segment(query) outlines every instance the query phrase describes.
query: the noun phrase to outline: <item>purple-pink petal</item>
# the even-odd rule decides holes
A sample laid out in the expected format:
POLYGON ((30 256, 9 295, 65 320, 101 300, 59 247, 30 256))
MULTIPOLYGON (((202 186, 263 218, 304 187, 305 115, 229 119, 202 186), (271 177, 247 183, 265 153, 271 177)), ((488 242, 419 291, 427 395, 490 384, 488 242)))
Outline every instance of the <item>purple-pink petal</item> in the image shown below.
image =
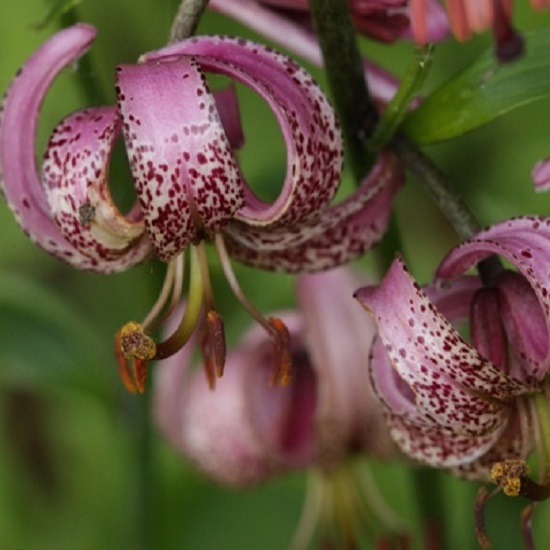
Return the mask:
POLYGON ((250 87, 265 99, 278 121, 286 145, 287 155, 287 173, 279 195, 272 204, 267 204, 257 198, 250 187, 245 186, 245 204, 236 217, 249 225, 266 226, 276 223, 292 223, 310 216, 329 203, 339 186, 343 157, 341 133, 333 110, 324 94, 308 73, 289 58, 266 47, 241 39, 203 36, 191 39, 145 55, 141 60, 148 62, 161 60, 176 56, 194 56, 202 71, 223 74, 250 87))
POLYGON ((539 307, 520 298, 514 298, 514 293, 519 292, 518 286, 502 288, 506 302, 515 304, 507 309, 518 318, 517 326, 531 326, 533 331, 531 335, 537 342, 529 353, 532 357, 533 362, 527 377, 542 380, 550 372, 550 281, 548 277, 550 270, 550 219, 539 217, 522 217, 499 223, 480 233, 470 240, 452 250, 438 267, 437 277, 441 279, 449 279, 466 271, 491 254, 498 254, 510 261, 527 280, 538 301, 539 307))
POLYGON ((51 215, 65 238, 74 248, 89 257, 99 271, 121 270, 143 260, 151 251, 140 216, 139 209, 134 209, 128 218, 122 215, 111 198, 108 183, 108 165, 115 141, 120 132, 120 122, 115 108, 105 107, 75 112, 60 123, 51 135, 46 151, 43 166, 43 178, 44 192, 49 204, 51 215))
POLYGON ((532 171, 532 177, 536 191, 547 191, 550 187, 550 159, 545 159, 536 163, 532 171))
MULTIPOLYGON (((314 33, 305 27, 267 7, 260 4, 255 0, 212 0, 208 3, 210 8, 230 16, 259 33, 267 37, 285 49, 293 52, 316 66, 322 66, 322 54, 314 33)), ((365 60, 364 65, 367 84, 372 97, 377 101, 387 103, 395 93, 399 81, 392 75, 370 61, 365 60)))
POLYGON ((148 233, 159 257, 166 261, 177 255, 191 243, 218 232, 244 204, 240 171, 216 109, 216 103, 195 60, 189 56, 175 60, 117 67, 117 92, 124 136, 130 164, 148 233))
POLYGON ((95 37, 95 30, 90 25, 80 24, 55 34, 31 56, 12 83, 4 99, 0 124, 0 180, 3 193, 19 224, 29 237, 47 251, 79 268, 93 268, 93 261, 66 241, 52 219, 36 166, 35 151, 36 126, 40 107, 48 88, 53 80, 61 70, 84 54, 95 37))
POLYGON ((390 218, 392 201, 402 182, 403 175, 398 161, 389 154, 384 154, 357 191, 341 203, 323 210, 316 216, 294 226, 259 229, 250 228, 238 222, 231 223, 226 230, 226 239, 228 248, 234 258, 246 264, 267 269, 289 272, 307 271, 314 272, 342 265, 356 258, 379 241, 386 229, 390 218))
MULTIPOLYGON (((443 398, 447 390, 457 390, 456 406, 461 407, 469 399, 483 409, 479 396, 486 396, 492 400, 506 400, 529 389, 509 377, 484 358, 460 336, 458 332, 430 301, 408 273, 402 261, 398 259, 393 263, 382 284, 376 287, 365 287, 356 292, 356 296, 360 303, 373 314, 378 325, 380 336, 392 360, 392 364, 417 395, 434 411, 447 408, 451 403, 443 398)), ((484 417, 460 419, 466 424, 481 425, 485 423, 484 417)), ((452 413, 442 411, 452 423, 452 413)), ((491 415, 492 408, 488 403, 485 410, 491 415)), ((462 414, 470 416, 466 408, 462 414)))

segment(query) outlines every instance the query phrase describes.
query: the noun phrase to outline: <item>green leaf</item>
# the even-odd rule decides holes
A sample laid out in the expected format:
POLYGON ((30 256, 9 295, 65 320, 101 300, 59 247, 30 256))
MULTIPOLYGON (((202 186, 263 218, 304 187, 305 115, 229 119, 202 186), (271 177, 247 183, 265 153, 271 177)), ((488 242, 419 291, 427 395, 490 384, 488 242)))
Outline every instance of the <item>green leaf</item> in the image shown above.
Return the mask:
POLYGON ((402 126, 402 131, 418 144, 428 144, 456 137, 481 126, 514 109, 550 94, 550 30, 546 28, 524 33, 525 45, 525 54, 515 61, 503 64, 496 60, 493 49, 489 50, 427 97, 418 109, 408 114, 402 126))
POLYGON ((44 17, 39 21, 32 26, 39 30, 44 28, 57 19, 61 18, 67 12, 82 2, 82 0, 52 0, 50 3, 51 5, 48 11, 44 17))

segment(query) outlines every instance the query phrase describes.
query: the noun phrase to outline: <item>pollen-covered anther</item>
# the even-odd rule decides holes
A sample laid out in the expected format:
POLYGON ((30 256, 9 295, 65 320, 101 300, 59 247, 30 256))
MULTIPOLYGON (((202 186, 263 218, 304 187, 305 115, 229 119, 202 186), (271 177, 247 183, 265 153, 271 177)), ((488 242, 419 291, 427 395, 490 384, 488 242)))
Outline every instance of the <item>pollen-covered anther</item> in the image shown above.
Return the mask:
POLYGON ((269 318, 268 323, 273 330, 274 346, 274 365, 270 380, 271 385, 278 384, 282 386, 286 386, 290 383, 292 374, 292 354, 290 338, 290 334, 285 324, 279 318, 269 318))
POLYGON ((147 361, 154 358, 156 351, 156 345, 152 338, 145 334, 144 330, 142 325, 136 322, 129 322, 120 329, 115 336, 115 352, 120 376, 126 389, 132 393, 143 393, 145 390, 145 384, 147 372, 147 361))
POLYGON ((211 309, 207 311, 201 337, 201 347, 204 360, 204 368, 210 389, 215 389, 216 378, 223 377, 226 355, 225 332, 222 318, 215 310, 211 309))
POLYGON ((510 459, 495 463, 491 469, 490 475, 492 480, 501 487, 504 493, 508 496, 519 496, 522 491, 522 480, 526 479, 530 471, 530 470, 525 461, 518 459, 510 459))

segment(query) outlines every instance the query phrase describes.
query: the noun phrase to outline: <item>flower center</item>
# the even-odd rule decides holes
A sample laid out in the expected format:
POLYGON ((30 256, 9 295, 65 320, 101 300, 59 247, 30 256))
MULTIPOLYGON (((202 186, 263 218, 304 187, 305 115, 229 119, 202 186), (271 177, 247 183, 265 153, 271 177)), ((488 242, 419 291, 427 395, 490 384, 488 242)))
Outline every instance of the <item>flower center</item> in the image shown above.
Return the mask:
MULTIPOLYGON (((144 321, 140 323, 133 321, 123 326, 115 335, 115 350, 120 376, 127 390, 133 393, 144 393, 148 361, 164 359, 176 353, 189 342, 196 328, 200 330, 198 338, 204 361, 204 368, 210 387, 214 389, 216 380, 223 375, 226 351, 223 318, 216 312, 204 242, 189 247, 190 263, 188 297, 180 323, 172 334, 163 341, 156 342, 150 335, 174 309, 182 294, 185 252, 168 264, 165 280, 158 299, 144 321)), ((227 281, 238 300, 252 317, 267 331, 273 343, 274 359, 270 380, 271 384, 287 385, 290 381, 292 366, 292 357, 289 331, 279 318, 265 318, 248 300, 242 291, 235 275, 221 233, 214 237, 215 246, 227 281)))

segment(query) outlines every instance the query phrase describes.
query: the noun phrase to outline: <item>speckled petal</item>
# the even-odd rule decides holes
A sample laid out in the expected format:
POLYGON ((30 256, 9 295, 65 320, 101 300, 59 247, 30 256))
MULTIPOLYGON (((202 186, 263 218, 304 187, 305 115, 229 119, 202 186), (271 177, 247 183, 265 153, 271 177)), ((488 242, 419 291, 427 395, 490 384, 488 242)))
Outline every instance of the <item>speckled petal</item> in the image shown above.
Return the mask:
POLYGON ((289 58, 265 46, 244 40, 215 36, 204 36, 191 39, 142 56, 144 61, 151 61, 179 55, 194 55, 202 71, 224 74, 250 87, 265 99, 277 119, 286 145, 287 157, 287 173, 279 195, 272 204, 267 204, 257 198, 250 187, 245 188, 245 205, 239 212, 237 218, 250 225, 269 226, 292 223, 312 215, 328 204, 339 186, 343 156, 341 133, 333 110, 325 96, 310 75, 289 58))
POLYGON ((152 250, 146 237, 143 224, 139 219, 139 211, 132 212, 132 217, 127 218, 121 214, 111 198, 107 179, 109 162, 115 141, 120 132, 120 122, 115 108, 104 107, 85 110, 72 114, 59 124, 51 136, 46 151, 43 166, 43 181, 52 216, 66 239, 77 250, 89 257, 94 269, 104 272, 122 270, 144 259, 152 250))
POLYGON ((117 91, 128 155, 147 229, 158 256, 166 262, 181 252, 186 246, 220 230, 242 205, 243 197, 240 172, 218 114, 214 98, 194 59, 186 57, 161 63, 146 63, 139 65, 125 65, 117 68, 117 91))
POLYGON ((94 269, 94 261, 67 242, 52 218, 36 166, 35 151, 35 138, 38 113, 48 87, 61 69, 73 62, 85 53, 95 36, 95 30, 89 25, 79 24, 56 34, 32 55, 12 83, 4 99, 0 125, 0 177, 3 193, 19 224, 32 240, 49 252, 78 268, 94 269))
POLYGON ((402 181, 402 173, 399 163, 390 155, 383 155, 371 173, 363 182, 360 188, 340 204, 328 208, 314 217, 294 226, 262 230, 249 228, 245 224, 234 222, 226 227, 226 241, 232 257, 246 264, 265 269, 288 272, 319 271, 342 265, 358 257, 378 242, 385 232, 390 217, 392 201, 402 181))
POLYGON ((501 418, 502 405, 497 404, 531 389, 509 377, 484 358, 460 336, 447 319, 440 313, 410 276, 399 258, 393 263, 381 286, 360 288, 356 295, 361 304, 373 314, 378 325, 380 336, 389 355, 393 366, 415 394, 416 405, 436 418, 439 425, 453 427, 466 433, 477 434, 495 429, 501 418))
POLYGON ((474 435, 467 433, 457 433, 454 429, 435 424, 427 426, 409 422, 407 417, 389 414, 387 418, 388 428, 395 442, 406 455, 432 467, 445 468, 454 468, 466 464, 471 464, 488 451, 501 436, 507 426, 507 411, 503 416, 502 421, 491 431, 474 435))
MULTIPOLYGON (((484 258, 492 254, 499 254, 511 262, 519 271, 531 286, 538 300, 543 315, 536 315, 542 322, 534 324, 535 331, 531 336, 537 336, 537 344, 533 351, 533 362, 529 375, 539 381, 550 373, 550 347, 549 343, 550 325, 550 280, 547 276, 550 272, 550 219, 539 217, 522 217, 499 223, 480 233, 470 240, 452 250, 438 267, 437 278, 449 279, 468 270, 484 258)), ((522 300, 514 300, 514 291, 511 289, 507 294, 509 302, 514 301, 517 315, 525 319, 526 326, 533 326, 533 306, 522 300)))

